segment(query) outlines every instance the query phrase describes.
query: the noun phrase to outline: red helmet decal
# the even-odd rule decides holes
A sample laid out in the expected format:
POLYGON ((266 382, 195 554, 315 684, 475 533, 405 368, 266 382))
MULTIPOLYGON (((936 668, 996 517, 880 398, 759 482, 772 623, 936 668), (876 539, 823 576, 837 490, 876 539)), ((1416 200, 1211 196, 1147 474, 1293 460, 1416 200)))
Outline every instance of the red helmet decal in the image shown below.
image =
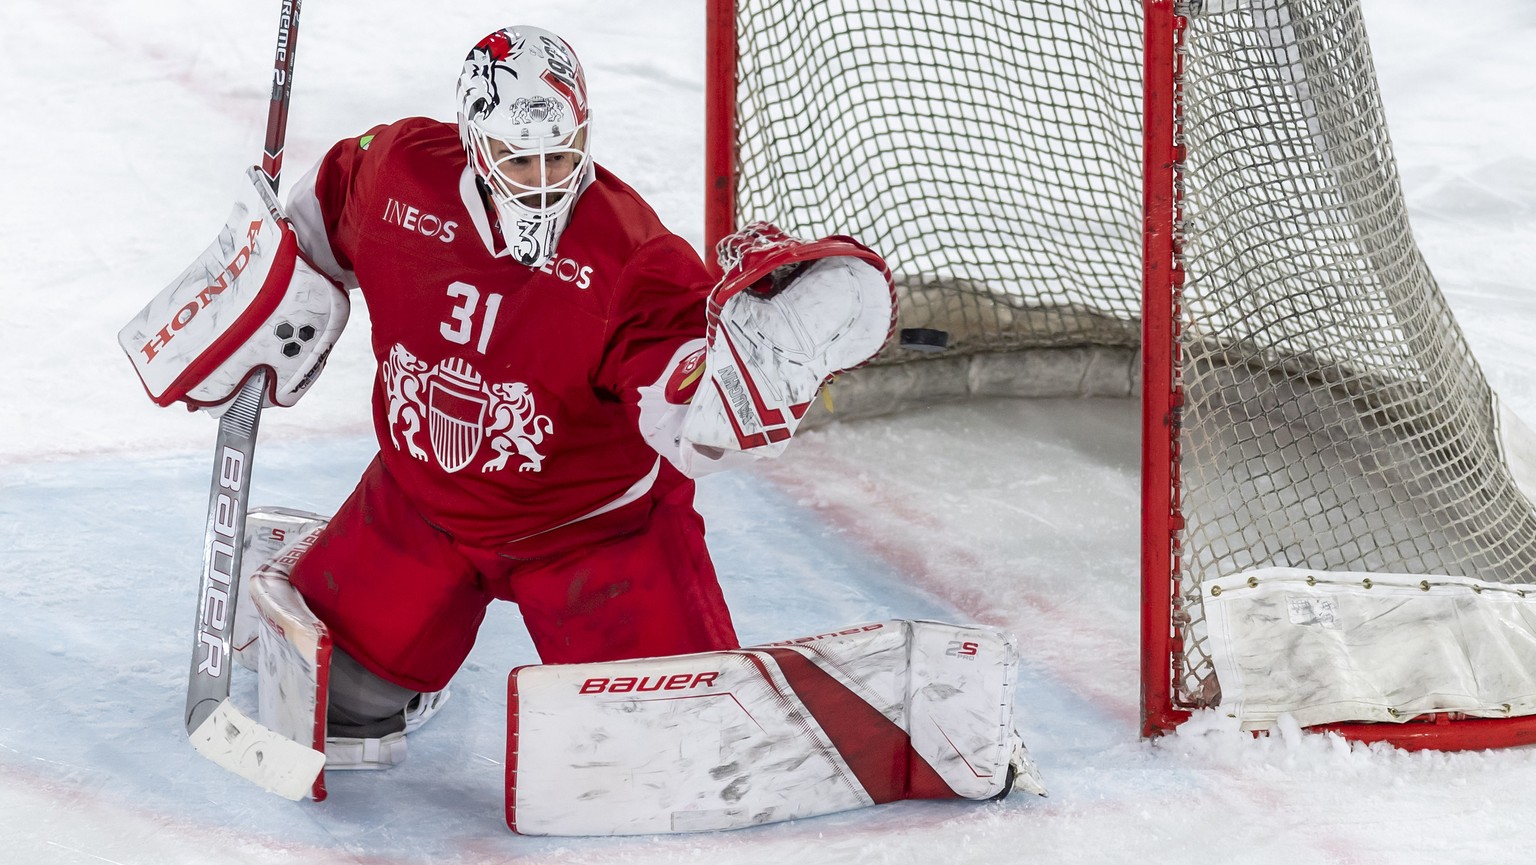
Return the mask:
POLYGON ((583 80, 579 76, 573 79, 568 79, 555 74, 552 69, 546 69, 540 76, 552 89, 561 94, 572 107, 574 116, 574 122, 579 125, 587 122, 588 112, 586 97, 583 80))
POLYGON ((506 30, 499 30, 488 35, 477 44, 474 48, 487 52, 491 61, 504 60, 511 52, 513 44, 512 35, 506 30))

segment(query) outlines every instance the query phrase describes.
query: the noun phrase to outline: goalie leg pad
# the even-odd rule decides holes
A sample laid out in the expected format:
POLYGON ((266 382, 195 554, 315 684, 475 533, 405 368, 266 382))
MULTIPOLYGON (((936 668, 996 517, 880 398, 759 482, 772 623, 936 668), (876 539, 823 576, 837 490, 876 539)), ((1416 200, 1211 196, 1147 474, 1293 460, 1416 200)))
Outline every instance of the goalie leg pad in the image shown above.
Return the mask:
POLYGON ((538 835, 620 835, 718 830, 813 816, 907 798, 992 798, 1005 791, 1018 739, 1012 728, 1012 693, 1018 653, 1013 639, 988 628, 895 620, 757 648, 605 663, 522 667, 510 674, 506 820, 515 832, 538 835))
POLYGON ((264 564, 277 558, 283 549, 308 532, 325 525, 328 518, 314 513, 278 507, 252 508, 248 513, 243 539, 239 593, 233 630, 233 653, 237 661, 248 670, 256 671, 258 664, 258 645, 260 616, 254 604, 243 602, 249 595, 249 582, 251 574, 264 564))
MULTIPOLYGON (((275 558, 263 564, 252 573, 247 588, 251 605, 258 612, 258 696, 259 718, 264 727, 324 755, 331 649, 330 634, 287 578, 293 564, 312 546, 322 529, 317 527, 302 535, 275 558)), ((310 796, 318 801, 326 797, 323 769, 314 778, 310 796)))
MULTIPOLYGON (((333 649, 327 627, 316 617, 288 578, 294 564, 315 541, 327 521, 311 515, 311 527, 280 554, 255 569, 246 588, 257 616, 258 692, 261 723, 272 731, 323 753, 325 770, 385 770, 406 760, 406 733, 421 726, 447 702, 447 690, 425 695, 380 679, 344 653, 333 649), (356 735, 332 735, 333 707, 339 721, 352 725, 356 735)), ((312 798, 325 799, 323 772, 315 779, 312 798)))

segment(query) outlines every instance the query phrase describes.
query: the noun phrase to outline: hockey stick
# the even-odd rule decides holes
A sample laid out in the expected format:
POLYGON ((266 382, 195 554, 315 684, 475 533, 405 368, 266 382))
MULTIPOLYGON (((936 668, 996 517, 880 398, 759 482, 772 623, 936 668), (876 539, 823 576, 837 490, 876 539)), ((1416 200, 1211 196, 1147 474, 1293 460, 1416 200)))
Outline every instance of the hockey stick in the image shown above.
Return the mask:
MULTIPOLYGON (((257 433, 268 376, 263 368, 250 375, 220 418, 205 534, 202 570, 185 716, 186 728, 192 744, 203 756, 271 791, 294 800, 303 797, 323 767, 325 755, 270 730, 241 712, 229 699, 233 627, 238 596, 244 530, 257 433)), ((278 187, 291 91, 301 0, 283 0, 277 39, 272 91, 261 169, 274 196, 278 187)))

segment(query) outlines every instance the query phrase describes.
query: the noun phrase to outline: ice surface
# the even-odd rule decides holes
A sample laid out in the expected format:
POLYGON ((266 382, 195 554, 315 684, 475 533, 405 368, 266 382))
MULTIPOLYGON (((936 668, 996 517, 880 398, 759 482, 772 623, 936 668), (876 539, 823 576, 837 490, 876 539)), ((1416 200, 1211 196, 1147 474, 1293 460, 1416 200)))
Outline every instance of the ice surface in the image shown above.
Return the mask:
MULTIPOLYGON (((617 840, 535 840, 510 835, 500 817, 505 673, 533 657, 513 607, 491 615, 447 710, 412 740, 410 761, 392 772, 333 775, 326 803, 288 803, 230 777, 188 748, 180 721, 214 425, 204 417, 153 408, 115 345, 115 330, 207 243, 262 141, 277 4, 11 0, 0 9, 0 173, 5 320, 0 436, 0 860, 9 863, 656 863, 1163 862, 1302 863, 1525 862, 1536 835, 1524 798, 1536 784, 1536 751, 1415 755, 1293 732, 1256 741, 1203 717, 1155 744, 1137 739, 1136 406, 1118 401, 994 402, 932 409, 808 433, 780 464, 703 483, 700 503, 743 639, 768 641, 890 615, 969 618, 1013 629, 1026 655, 1017 708, 1052 797, 995 803, 909 803, 728 834, 617 840)), ((1496 389, 1528 419, 1535 418, 1536 101, 1536 19, 1528 0, 1485 0, 1469 15, 1428 0, 1367 0, 1366 13, 1416 233, 1496 389)), ((600 159, 645 194, 671 226, 697 243, 702 235, 703 3, 588 0, 539 6, 529 20, 565 34, 581 51, 589 73, 600 159)), ((467 44, 522 10, 475 0, 423 15, 421 3, 318 1, 305 6, 286 168, 295 177, 334 140, 402 115, 451 116, 453 77, 467 44)), ((367 316, 358 314, 314 392, 296 409, 264 416, 253 502, 331 511, 369 458, 367 316)))

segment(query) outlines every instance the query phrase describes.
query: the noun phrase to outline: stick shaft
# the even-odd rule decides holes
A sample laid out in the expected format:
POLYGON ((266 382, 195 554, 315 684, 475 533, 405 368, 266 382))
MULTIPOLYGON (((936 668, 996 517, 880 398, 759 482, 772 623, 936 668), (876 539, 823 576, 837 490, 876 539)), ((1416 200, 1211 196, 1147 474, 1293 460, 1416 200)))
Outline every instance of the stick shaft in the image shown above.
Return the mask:
MULTIPOLYGON (((219 421, 203 553, 203 564, 189 677, 185 722, 190 734, 229 696, 233 628, 238 597, 244 531, 255 446, 268 374, 259 368, 244 383, 219 421)), ((282 0, 273 73, 273 83, 261 170, 274 194, 278 189, 296 54, 300 0, 282 0)))
POLYGON ((289 109, 301 6, 301 0, 283 0, 277 38, 271 97, 261 169, 274 193, 278 190, 289 109))
POLYGON ((205 533, 202 571, 190 669, 185 719, 188 732, 194 731, 229 696, 235 611, 238 597, 242 546, 256 437, 267 378, 265 370, 258 370, 244 383, 220 419, 205 533))

